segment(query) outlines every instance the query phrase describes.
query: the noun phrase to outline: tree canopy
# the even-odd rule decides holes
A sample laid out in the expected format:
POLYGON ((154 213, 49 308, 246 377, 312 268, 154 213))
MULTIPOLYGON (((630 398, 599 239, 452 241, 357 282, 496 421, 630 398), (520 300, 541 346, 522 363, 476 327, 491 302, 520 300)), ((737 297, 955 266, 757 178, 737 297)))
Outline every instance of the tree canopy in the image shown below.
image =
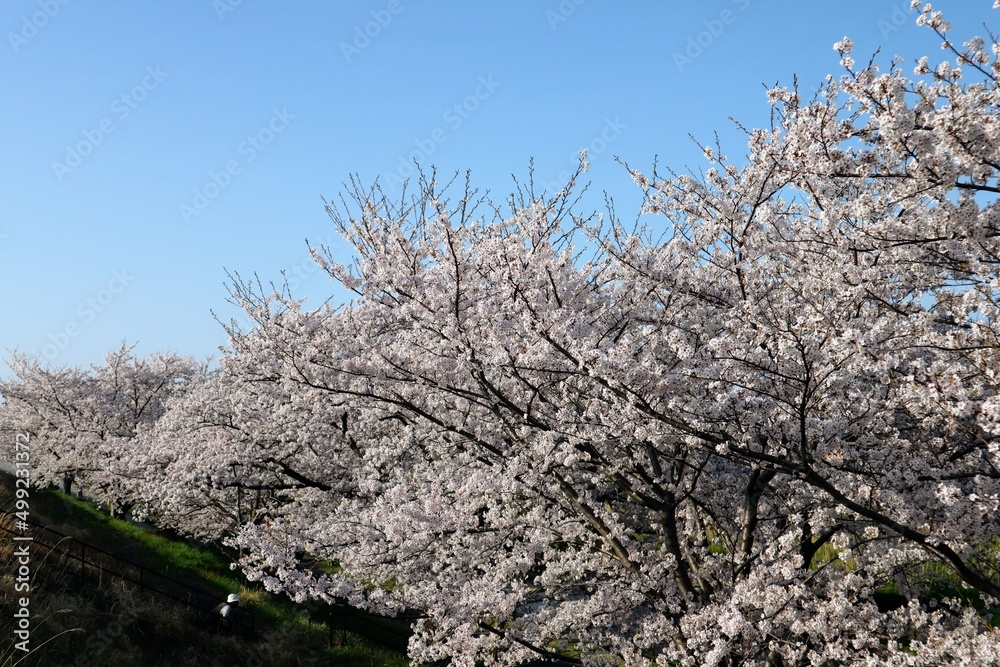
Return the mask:
POLYGON ((748 154, 735 163, 717 146, 704 147, 710 168, 700 175, 625 167, 645 194, 642 213, 628 223, 614 213, 578 215, 578 174, 560 193, 536 192, 530 181, 500 204, 460 181, 440 184, 434 172, 420 178, 415 194, 396 198, 355 181, 328 211, 356 255, 346 267, 323 247, 312 249, 319 266, 356 296, 349 305, 307 310, 290 293, 236 280, 231 291, 254 325, 230 328, 231 343, 220 368, 171 401, 165 414, 137 440, 135 464, 150 480, 144 500, 152 515, 196 533, 229 535, 250 575, 300 600, 345 598, 372 610, 420 615, 409 651, 416 662, 451 657, 456 665, 512 665, 541 656, 592 665, 852 665, 995 664, 1000 661, 1000 568, 1000 317, 1000 117, 1000 44, 977 37, 956 45, 943 17, 926 4, 917 21, 942 38, 946 61, 856 65, 849 38, 836 44, 844 71, 806 99, 796 87, 771 89, 772 125, 747 131, 748 154))

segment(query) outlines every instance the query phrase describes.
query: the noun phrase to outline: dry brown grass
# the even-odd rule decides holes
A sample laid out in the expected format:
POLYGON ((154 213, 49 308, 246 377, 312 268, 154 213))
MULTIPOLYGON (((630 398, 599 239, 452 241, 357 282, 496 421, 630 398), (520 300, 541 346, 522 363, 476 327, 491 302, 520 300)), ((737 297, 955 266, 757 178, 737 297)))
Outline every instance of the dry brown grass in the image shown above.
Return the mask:
MULTIPOLYGON (((318 667, 328 665, 367 667, 407 664, 402 659, 357 643, 328 650, 325 628, 293 615, 255 640, 207 633, 200 625, 201 613, 119 580, 81 580, 74 564, 61 557, 33 549, 31 559, 30 622, 30 655, 14 648, 12 620, 24 593, 16 592, 15 543, 10 533, 0 530, 0 667, 133 667, 137 665, 160 665, 202 667, 215 665, 255 667, 318 667)), ((0 483, 0 510, 11 509, 11 485, 0 483)), ((16 519, 0 512, 0 529, 14 530, 16 519)), ((240 595, 251 607, 257 591, 241 590, 240 595)))

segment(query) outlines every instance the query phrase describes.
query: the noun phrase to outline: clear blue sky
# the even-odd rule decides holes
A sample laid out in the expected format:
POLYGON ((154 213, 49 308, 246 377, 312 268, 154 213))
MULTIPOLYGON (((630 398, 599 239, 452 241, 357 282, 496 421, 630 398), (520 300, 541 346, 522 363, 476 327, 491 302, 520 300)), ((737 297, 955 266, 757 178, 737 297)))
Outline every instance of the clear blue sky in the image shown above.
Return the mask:
MULTIPOLYGON (((678 170, 702 165, 689 133, 708 142, 718 130, 730 157, 742 155, 745 147, 727 117, 758 127, 769 120, 763 84, 799 82, 809 92, 839 66, 831 44, 848 34, 854 39, 859 62, 881 45, 884 59, 941 53, 932 34, 915 26, 906 0, 707 0, 700 2, 565 0, 494 2, 407 0, 341 1, 187 0, 153 3, 102 3, 79 0, 5 0, 0 8, 0 75, 4 98, 0 108, 0 274, 2 278, 2 347, 40 355, 52 365, 96 363, 122 340, 137 341, 140 353, 170 350, 198 357, 216 356, 226 337, 210 311, 228 319, 238 312, 226 303, 226 270, 278 281, 283 269, 295 276, 296 292, 316 306, 334 287, 308 261, 305 242, 336 242, 320 197, 334 198, 353 172, 365 183, 379 177, 391 192, 413 153, 445 172, 472 169, 475 183, 503 197, 535 158, 536 180, 546 185, 572 168, 578 149, 591 146, 593 193, 612 193, 624 218, 634 216, 638 192, 614 155, 642 169, 658 159, 678 170)), ((961 37, 981 33, 984 20, 1000 28, 990 0, 951 0, 939 3, 961 37)))

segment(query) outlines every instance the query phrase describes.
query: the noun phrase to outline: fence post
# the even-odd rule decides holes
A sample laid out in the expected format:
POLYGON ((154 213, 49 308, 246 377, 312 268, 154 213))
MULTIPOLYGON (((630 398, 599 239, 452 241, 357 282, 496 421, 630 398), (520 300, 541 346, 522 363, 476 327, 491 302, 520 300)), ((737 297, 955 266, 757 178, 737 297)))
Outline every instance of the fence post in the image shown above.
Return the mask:
MULTIPOLYGON (((87 543, 34 523, 40 531, 39 539, 32 545, 34 548, 47 547, 49 551, 67 559, 79 559, 81 583, 85 584, 87 580, 86 568, 88 564, 97 571, 97 585, 102 585, 106 567, 109 581, 119 578, 135 585, 135 580, 128 576, 128 568, 137 568, 139 572, 139 585, 142 589, 159 593, 177 602, 195 607, 196 620, 200 619, 203 612, 201 605, 201 589, 163 575, 157 575, 184 588, 188 591, 186 598, 180 597, 166 590, 146 585, 144 573, 145 568, 99 548, 91 547, 101 555, 93 564, 87 561, 87 543), (54 535, 55 542, 49 545, 40 535, 54 535), (74 554, 71 546, 74 542, 79 544, 79 554, 74 554), (191 601, 193 591, 195 602, 191 601)), ((251 640, 256 638, 256 615, 249 611, 251 640)), ((0 531, 15 534, 12 530, 0 526, 0 531)), ((75 635, 70 641, 76 643, 75 635)), ((1 509, 0 514, 8 514, 1 509)))

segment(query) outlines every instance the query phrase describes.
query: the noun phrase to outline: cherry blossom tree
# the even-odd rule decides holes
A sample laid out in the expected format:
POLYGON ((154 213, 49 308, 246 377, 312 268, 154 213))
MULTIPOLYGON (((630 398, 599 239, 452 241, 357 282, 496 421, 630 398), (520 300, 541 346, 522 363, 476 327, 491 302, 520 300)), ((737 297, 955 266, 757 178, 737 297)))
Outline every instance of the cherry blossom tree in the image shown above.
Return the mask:
POLYGON ((127 474, 137 434, 155 422, 164 413, 166 400, 171 396, 183 392, 189 381, 203 371, 193 360, 172 354, 158 354, 145 358, 136 357, 133 347, 123 343, 120 348, 108 354, 103 365, 85 369, 67 367, 51 368, 31 357, 12 351, 9 364, 14 376, 0 384, 4 402, 0 410, 0 425, 5 431, 29 433, 31 437, 33 482, 39 486, 60 485, 67 494, 74 483, 89 494, 106 501, 112 513, 122 513, 131 507, 140 481, 127 474))
POLYGON ((625 166, 645 195, 642 213, 630 224, 614 213, 581 215, 576 175, 561 193, 536 192, 530 180, 502 203, 431 173, 398 199, 354 181, 329 213, 356 255, 345 267, 325 247, 312 250, 322 269, 356 296, 349 305, 308 310, 288 292, 236 279, 232 294, 254 325, 228 327, 232 343, 219 371, 200 379, 140 440, 134 465, 144 473, 151 512, 181 529, 205 535, 234 534, 246 572, 296 599, 347 600, 374 610, 419 616, 409 651, 416 662, 449 657, 458 665, 513 665, 541 656, 590 665, 900 665, 1000 663, 1000 639, 994 625, 1000 606, 1000 384, 1000 204, 999 44, 976 37, 958 46, 939 12, 916 5, 919 21, 942 40, 948 61, 919 60, 911 75, 902 62, 855 64, 849 38, 836 44, 844 71, 807 100, 794 88, 771 89, 772 125, 747 132, 748 155, 732 163, 718 146, 704 147, 711 167, 701 176, 625 166))
POLYGON ((249 363, 233 353, 224 358, 219 369, 200 377, 187 392, 172 398, 163 417, 141 434, 129 467, 130 475, 144 480, 139 494, 145 514, 159 525, 212 540, 231 534, 243 523, 254 523, 274 516, 287 505, 287 496, 310 488, 333 494, 345 494, 356 475, 351 468, 357 458, 343 443, 343 413, 325 402, 318 391, 262 373, 254 360, 249 363))
POLYGON ((306 309, 288 295, 237 282, 233 294, 256 324, 250 331, 233 330, 229 369, 244 386, 266 386, 294 409, 266 427, 289 436, 262 438, 253 457, 285 486, 262 520, 244 522, 238 537, 248 572, 298 599, 343 597, 382 611, 418 610, 422 617, 410 647, 416 661, 450 656, 457 664, 514 664, 540 655, 589 664, 915 665, 949 661, 988 665, 1000 661, 1000 639, 990 623, 1000 598, 998 304, 1000 126, 997 43, 975 38, 957 47, 942 16, 927 5, 917 20, 941 36, 950 59, 934 67, 923 57, 910 77, 896 58, 884 72, 873 62, 857 68, 847 38, 836 45, 845 71, 807 101, 794 88, 770 90, 774 124, 749 132, 746 163, 730 163, 718 147, 705 147, 712 167, 701 177, 627 168, 646 195, 642 216, 632 225, 608 216, 577 216, 574 184, 551 196, 524 185, 501 208, 468 186, 456 196, 432 174, 399 201, 355 183, 330 215, 357 255, 349 268, 318 247, 314 258, 357 299, 343 308, 306 309))

